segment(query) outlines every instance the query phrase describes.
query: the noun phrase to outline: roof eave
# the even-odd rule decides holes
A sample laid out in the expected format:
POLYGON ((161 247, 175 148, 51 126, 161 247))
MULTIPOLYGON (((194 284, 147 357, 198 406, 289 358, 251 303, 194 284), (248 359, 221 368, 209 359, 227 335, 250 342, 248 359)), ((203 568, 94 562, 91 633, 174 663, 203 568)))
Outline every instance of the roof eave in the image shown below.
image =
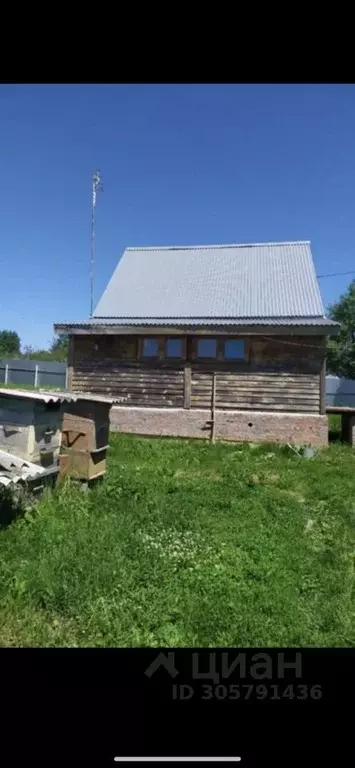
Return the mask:
POLYGON ((207 317, 203 324, 196 322, 196 319, 182 319, 177 322, 159 322, 158 318, 155 323, 153 318, 146 321, 131 323, 127 320, 123 322, 118 319, 116 324, 113 318, 110 322, 104 323, 108 318, 102 319, 102 323, 88 321, 81 323, 60 323, 54 324, 54 329, 57 334, 78 335, 114 335, 118 333, 126 335, 155 334, 169 333, 175 335, 198 334, 222 334, 234 332, 239 335, 275 334, 290 334, 321 335, 333 336, 339 334, 340 324, 323 317, 318 325, 314 318, 312 322, 306 319, 295 322, 273 323, 268 320, 257 322, 246 321, 242 323, 226 319, 212 319, 206 323, 207 317), (182 320, 187 320, 183 324, 182 320))

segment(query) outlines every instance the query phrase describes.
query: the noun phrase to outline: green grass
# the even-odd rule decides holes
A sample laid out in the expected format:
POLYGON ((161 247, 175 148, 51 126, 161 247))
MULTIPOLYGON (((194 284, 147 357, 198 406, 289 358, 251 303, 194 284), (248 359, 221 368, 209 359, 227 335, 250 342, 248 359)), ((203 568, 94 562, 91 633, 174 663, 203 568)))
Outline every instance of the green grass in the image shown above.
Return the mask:
POLYGON ((39 501, 34 511, 0 530, 0 645, 137 646, 232 646, 355 645, 354 562, 355 540, 355 454, 350 447, 336 443, 318 453, 314 459, 299 458, 292 451, 271 446, 249 446, 168 439, 141 439, 133 436, 113 434, 106 478, 101 485, 86 495, 70 482, 39 501))
POLYGON ((329 435, 331 440, 340 440, 341 434, 341 414, 328 414, 329 431, 329 435))
POLYGON ((64 389, 63 387, 59 386, 43 386, 42 384, 36 388, 34 385, 26 384, 20 384, 6 383, 0 382, 0 388, 3 389, 29 390, 31 391, 34 390, 36 391, 45 390, 45 391, 52 390, 58 391, 64 389))

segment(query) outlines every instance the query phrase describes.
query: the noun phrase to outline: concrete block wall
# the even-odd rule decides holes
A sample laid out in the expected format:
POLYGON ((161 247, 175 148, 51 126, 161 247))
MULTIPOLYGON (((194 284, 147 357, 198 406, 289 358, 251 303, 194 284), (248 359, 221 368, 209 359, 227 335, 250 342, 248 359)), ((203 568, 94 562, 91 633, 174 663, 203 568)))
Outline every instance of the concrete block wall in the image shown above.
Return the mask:
MULTIPOLYGON (((252 442, 275 442, 283 444, 322 446, 328 445, 328 420, 326 415, 284 413, 249 411, 220 411, 215 412, 215 437, 226 440, 252 442)), ((114 406, 110 412, 111 429, 123 432, 155 436, 172 436, 208 439, 210 435, 210 428, 211 410, 172 408, 167 409, 157 408, 114 406)))

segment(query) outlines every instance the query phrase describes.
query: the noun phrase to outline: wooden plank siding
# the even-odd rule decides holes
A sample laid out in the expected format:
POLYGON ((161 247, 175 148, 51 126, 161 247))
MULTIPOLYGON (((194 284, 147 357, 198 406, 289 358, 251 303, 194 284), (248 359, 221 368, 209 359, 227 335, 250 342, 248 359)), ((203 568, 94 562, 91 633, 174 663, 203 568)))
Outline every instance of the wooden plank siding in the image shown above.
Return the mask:
POLYGON ((250 336, 246 338, 245 359, 241 361, 224 361, 221 352, 223 339, 229 336, 218 337, 218 359, 210 361, 197 361, 196 356, 198 337, 191 336, 185 337, 184 359, 169 360, 164 357, 164 338, 160 336, 157 359, 143 359, 139 358, 142 348, 142 337, 136 336, 75 336, 72 375, 73 391, 92 392, 123 398, 122 404, 133 406, 160 407, 211 408, 213 374, 216 374, 216 409, 228 409, 320 413, 321 403, 321 378, 325 349, 324 337, 307 336, 273 337, 250 336))
MULTIPOLYGON (((319 377, 315 374, 294 374, 278 372, 276 373, 261 371, 251 374, 244 372, 228 372, 216 372, 216 407, 222 409, 288 411, 297 412, 319 413, 319 377)), ((192 372, 192 382, 191 407, 204 408, 209 408, 211 402, 213 373, 192 372)))
POLYGON ((153 407, 184 407, 184 373, 182 367, 168 366, 163 364, 153 366, 148 363, 133 363, 121 364, 96 361, 96 365, 82 363, 75 368, 73 379, 74 391, 93 392, 123 398, 123 404, 130 405, 153 407))
POLYGON ((68 391, 72 391, 73 387, 73 381, 74 361, 75 349, 76 349, 74 336, 70 336, 68 343, 68 358, 67 369, 66 384, 68 391))

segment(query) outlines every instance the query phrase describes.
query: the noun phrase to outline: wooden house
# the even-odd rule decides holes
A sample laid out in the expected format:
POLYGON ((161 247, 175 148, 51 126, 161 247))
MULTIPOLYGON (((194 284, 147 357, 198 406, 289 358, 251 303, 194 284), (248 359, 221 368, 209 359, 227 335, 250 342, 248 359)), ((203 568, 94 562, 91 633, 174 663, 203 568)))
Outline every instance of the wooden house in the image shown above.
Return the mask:
POLYGON ((325 317, 309 243, 304 241, 239 245, 126 249, 91 318, 83 322, 56 323, 55 331, 69 335, 68 384, 74 392, 91 392, 122 398, 121 404, 111 410, 111 427, 142 434, 209 437, 212 432, 216 438, 239 440, 291 442, 297 444, 328 444, 328 429, 325 408, 325 362, 326 336, 338 332, 338 325, 325 317))

